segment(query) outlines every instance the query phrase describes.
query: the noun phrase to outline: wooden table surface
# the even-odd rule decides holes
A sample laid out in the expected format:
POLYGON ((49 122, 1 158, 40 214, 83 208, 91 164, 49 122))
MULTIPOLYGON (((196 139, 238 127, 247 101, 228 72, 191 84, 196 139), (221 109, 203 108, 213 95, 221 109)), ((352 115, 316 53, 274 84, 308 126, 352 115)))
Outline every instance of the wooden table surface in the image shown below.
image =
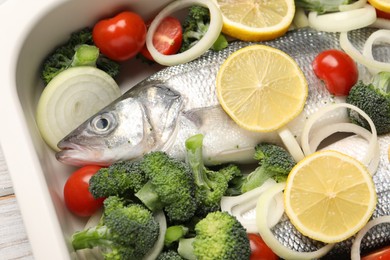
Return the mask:
POLYGON ((23 259, 34 259, 32 253, 20 212, 17 202, 17 199, 13 191, 12 184, 3 155, 2 151, 0 146, 0 260, 23 259))

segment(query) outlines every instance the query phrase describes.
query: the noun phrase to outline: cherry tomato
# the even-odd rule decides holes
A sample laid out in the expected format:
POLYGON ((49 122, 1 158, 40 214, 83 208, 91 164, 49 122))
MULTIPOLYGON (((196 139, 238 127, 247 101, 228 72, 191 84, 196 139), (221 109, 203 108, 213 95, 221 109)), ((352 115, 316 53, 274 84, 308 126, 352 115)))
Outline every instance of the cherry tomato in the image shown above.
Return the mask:
MULTIPOLYGON (((181 24, 179 20, 173 17, 167 16, 169 17, 164 18, 160 24, 157 28, 155 33, 153 37, 153 43, 156 49, 162 54, 167 55, 176 54, 180 49, 182 42, 182 36, 183 36, 181 24)), ((140 53, 146 58, 152 61, 154 60, 148 50, 145 44, 140 53)), ((151 24, 148 22, 147 27, 151 24)))
POLYGON ((383 260, 390 259, 390 246, 389 246, 382 248, 362 257, 361 259, 364 260, 383 260))
POLYGON ((390 19, 390 13, 389 13, 376 9, 376 13, 378 18, 381 18, 390 19))
POLYGON ((95 199, 89 191, 89 181, 92 176, 102 167, 99 166, 85 166, 72 173, 65 183, 64 190, 64 200, 67 207, 70 211, 76 215, 84 217, 90 216, 98 210, 103 204, 104 198, 95 199))
POLYGON ((250 260, 278 260, 279 258, 265 243, 259 235, 253 233, 249 233, 248 236, 250 243, 251 251, 250 260))
POLYGON ((312 64, 314 72, 318 78, 322 79, 325 83, 328 90, 331 94, 338 96, 347 96, 350 90, 356 83, 358 79, 358 69, 356 64, 351 57, 342 51, 333 49, 321 52, 317 55, 312 64))
POLYGON ((102 20, 96 23, 93 29, 92 34, 95 45, 99 48, 102 53, 113 60, 122 61, 132 58, 141 50, 145 43, 147 29, 144 20, 137 14, 133 12, 124 11, 111 18, 102 20))

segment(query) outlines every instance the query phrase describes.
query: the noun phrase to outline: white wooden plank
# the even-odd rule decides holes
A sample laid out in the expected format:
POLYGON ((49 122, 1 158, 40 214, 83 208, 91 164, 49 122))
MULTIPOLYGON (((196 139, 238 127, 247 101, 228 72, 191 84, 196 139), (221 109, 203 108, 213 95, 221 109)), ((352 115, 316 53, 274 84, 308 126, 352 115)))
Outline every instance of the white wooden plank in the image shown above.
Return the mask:
POLYGON ((0 260, 23 259, 28 260, 33 259, 31 248, 25 230, 24 226, 17 203, 16 197, 12 195, 10 196, 0 198, 0 260))
POLYGON ((1 148, 0 146, 0 197, 12 194, 14 193, 12 186, 11 178, 10 178, 5 161, 1 148))

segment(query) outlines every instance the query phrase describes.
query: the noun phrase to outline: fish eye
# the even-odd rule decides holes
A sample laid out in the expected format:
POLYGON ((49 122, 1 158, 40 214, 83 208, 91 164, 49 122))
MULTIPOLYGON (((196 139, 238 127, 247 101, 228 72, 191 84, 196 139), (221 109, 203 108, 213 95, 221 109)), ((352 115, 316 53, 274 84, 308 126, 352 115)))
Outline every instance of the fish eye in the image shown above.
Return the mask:
POLYGON ((107 128, 109 125, 109 123, 107 119, 102 117, 100 119, 96 120, 95 125, 96 128, 99 129, 103 130, 107 129, 107 128))
POLYGON ((91 124, 93 129, 98 132, 101 133, 106 132, 110 129, 111 129, 115 121, 113 115, 110 113, 104 113, 102 114, 97 116, 92 120, 91 124))

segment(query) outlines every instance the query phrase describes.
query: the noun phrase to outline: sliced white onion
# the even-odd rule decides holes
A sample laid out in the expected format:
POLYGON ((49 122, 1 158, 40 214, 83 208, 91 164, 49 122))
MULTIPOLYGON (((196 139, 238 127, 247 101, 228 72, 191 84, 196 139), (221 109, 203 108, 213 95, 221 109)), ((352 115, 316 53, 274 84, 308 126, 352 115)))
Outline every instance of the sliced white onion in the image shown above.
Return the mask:
POLYGON ((385 223, 389 223, 390 221, 390 215, 385 215, 387 216, 381 216, 368 222, 357 234, 353 242, 351 250, 351 260, 360 260, 360 247, 361 241, 367 232, 373 227, 380 224, 385 223))
MULTIPOLYGON (((223 196, 220 203, 221 207, 221 211, 225 211, 236 217, 244 227, 248 233, 257 233, 258 231, 256 221, 256 217, 253 213, 251 217, 245 216, 249 212, 256 209, 257 200, 261 194, 271 187, 277 183, 271 178, 266 181, 261 186, 237 196, 223 196)), ((269 214, 269 222, 271 228, 278 223, 283 214, 284 210, 283 198, 279 199, 279 197, 275 202, 274 206, 272 209, 272 214, 269 214)))
POLYGON ((163 211, 158 211, 154 213, 154 217, 159 224, 159 236, 153 248, 148 254, 143 257, 143 260, 152 260, 156 259, 163 249, 166 230, 167 228, 167 224, 165 215, 163 211))
POLYGON ((58 151, 57 143, 70 132, 91 116, 120 96, 121 92, 119 87, 115 81, 110 75, 103 71, 94 67, 86 66, 68 68, 53 78, 45 88, 40 97, 38 102, 36 115, 37 125, 44 140, 53 150, 58 151))
POLYGON ((368 69, 371 71, 389 71, 390 73, 390 63, 386 63, 377 61, 366 57, 355 48, 350 41, 349 41, 347 32, 341 32, 340 35, 340 45, 343 50, 353 59, 358 63, 362 64, 363 65, 368 69))
POLYGON ((348 11, 356 9, 362 8, 367 4, 367 0, 359 0, 355 2, 350 4, 344 5, 340 5, 339 8, 340 11, 348 11))
POLYGON ((320 31, 333 32, 345 32, 369 26, 376 21, 376 13, 375 8, 368 4, 366 4, 363 8, 355 9, 347 11, 341 12, 329 13, 320 15, 316 12, 309 12, 308 18, 309 20, 309 26, 320 31))
MULTIPOLYGON (((266 189, 250 201, 238 204, 237 206, 233 208, 232 213, 243 225, 246 229, 248 233, 258 233, 258 229, 256 221, 256 214, 264 214, 266 212, 258 211, 256 206, 258 198, 266 189), (249 218, 246 213, 244 216, 245 211, 251 213, 249 218)), ((271 228, 277 224, 280 220, 283 215, 284 211, 284 203, 282 194, 278 194, 280 195, 275 196, 274 200, 268 211, 268 220, 269 228, 271 228)))
MULTIPOLYGON (((309 142, 309 147, 312 152, 316 151, 321 142, 325 139, 333 134, 338 133, 344 132, 349 133, 354 133, 361 136, 368 141, 369 143, 372 137, 372 133, 366 129, 362 127, 352 123, 338 123, 325 126, 313 133, 313 136, 309 142)), ((369 163, 367 167, 372 176, 377 170, 379 165, 380 157, 380 149, 378 141, 374 153, 370 159, 369 158, 369 163)))
POLYGON ((384 29, 390 29, 390 21, 389 19, 381 18, 377 18, 375 22, 374 23, 370 25, 370 27, 384 29))
POLYGON ((328 244, 321 248, 315 251, 311 252, 301 252, 295 251, 283 245, 277 240, 272 232, 269 227, 268 221, 267 212, 275 196, 283 191, 285 187, 285 183, 278 183, 266 191, 259 197, 257 205, 257 210, 264 212, 263 214, 256 214, 256 219, 260 236, 261 236, 264 241, 271 249, 274 252, 280 257, 287 260, 292 259, 302 260, 311 259, 317 259, 323 256, 329 252, 333 248, 334 244, 328 244))
MULTIPOLYGON (((363 50, 363 54, 366 58, 374 60, 374 58, 372 52, 372 48, 375 42, 387 43, 390 44, 390 30, 388 30, 382 29, 375 32, 370 35, 365 42, 363 50)), ((371 74, 376 74, 380 72, 380 71, 374 68, 368 68, 370 67, 366 68, 369 70, 371 74)), ((382 62, 377 62, 384 64, 388 64, 390 67, 390 63, 382 62)))
POLYGON ((340 103, 336 104, 332 104, 324 107, 319 110, 315 113, 310 116, 306 122, 303 129, 301 139, 301 144, 303 151, 306 156, 315 152, 311 148, 309 138, 311 128, 312 128, 316 121, 329 112, 343 107, 351 109, 358 113, 365 118, 370 126, 372 135, 369 139, 369 143, 366 156, 363 158, 362 162, 367 165, 369 164, 372 159, 376 149, 378 145, 377 136, 377 132, 374 124, 370 117, 361 109, 353 105, 346 103, 340 103))
POLYGON ((303 28, 309 26, 309 23, 308 18, 303 8, 299 7, 296 7, 295 15, 294 16, 293 21, 293 25, 297 28, 303 28))
POLYGON ((284 127, 280 129, 278 129, 278 133, 282 141, 286 147, 286 148, 296 162, 298 162, 304 158, 304 155, 300 146, 298 142, 292 133, 288 128, 284 127))
POLYGON ((159 12, 152 22, 148 30, 146 38, 146 46, 154 60, 161 65, 171 66, 188 62, 197 58, 207 51, 214 43, 217 39, 222 29, 222 16, 218 7, 211 0, 178 0, 172 2, 159 12), (208 8, 210 12, 210 24, 207 32, 197 44, 188 50, 178 54, 169 55, 165 55, 161 53, 155 48, 152 40, 155 32, 158 26, 164 18, 175 12, 194 5, 200 5, 208 8))

